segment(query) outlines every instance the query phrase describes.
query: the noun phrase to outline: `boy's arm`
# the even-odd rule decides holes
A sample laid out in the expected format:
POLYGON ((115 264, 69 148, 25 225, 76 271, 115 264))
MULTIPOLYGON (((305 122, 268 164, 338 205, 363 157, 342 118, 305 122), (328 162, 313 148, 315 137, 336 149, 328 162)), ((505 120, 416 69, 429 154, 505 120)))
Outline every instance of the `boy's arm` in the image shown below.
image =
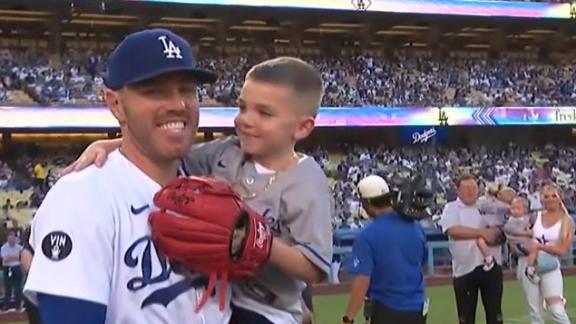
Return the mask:
POLYGON ((116 149, 120 147, 122 139, 118 138, 116 139, 98 140, 88 145, 78 158, 60 172, 61 175, 65 175, 72 172, 79 171, 93 164, 99 167, 103 166, 109 154, 116 149))
MULTIPOLYGON (((186 174, 201 175, 210 175, 212 171, 212 166, 216 163, 222 152, 222 143, 229 141, 234 141, 234 137, 230 137, 223 139, 219 139, 207 142, 196 144, 191 147, 187 155, 183 158, 183 162, 182 166, 186 174)), ((79 171, 93 164, 100 167, 105 164, 108 154, 120 147, 122 139, 118 138, 119 139, 99 140, 92 143, 84 150, 78 159, 61 171, 61 176, 75 171, 79 171)))
POLYGON ((218 139, 206 142, 195 144, 191 147, 186 156, 182 160, 182 167, 187 175, 202 176, 209 176, 213 174, 213 167, 220 167, 224 168, 227 167, 226 163, 220 160, 224 151, 230 146, 235 145, 235 137, 228 137, 223 139, 218 139))
POLYGON ((109 294, 113 264, 113 246, 114 224, 111 210, 107 209, 107 205, 91 186, 76 180, 80 178, 73 174, 72 178, 62 178, 49 192, 36 214, 30 240, 31 245, 35 252, 24 289, 25 296, 38 305, 42 322, 48 324, 57 323, 61 324, 84 323, 104 323, 109 294))
POLYGON ((291 246, 275 239, 272 249, 270 261, 285 272, 301 280, 311 283, 322 281, 331 275, 332 244, 333 235, 331 222, 333 214, 332 201, 327 179, 319 167, 317 172, 306 178, 308 182, 301 180, 294 180, 291 186, 286 188, 282 195, 280 210, 280 218, 289 229, 292 237, 291 246))

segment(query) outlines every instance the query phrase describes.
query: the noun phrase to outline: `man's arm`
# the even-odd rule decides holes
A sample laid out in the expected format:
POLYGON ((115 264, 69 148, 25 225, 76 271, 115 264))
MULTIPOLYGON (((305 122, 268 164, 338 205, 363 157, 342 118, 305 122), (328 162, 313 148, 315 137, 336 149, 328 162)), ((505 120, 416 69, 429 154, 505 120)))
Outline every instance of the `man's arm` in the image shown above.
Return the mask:
POLYGON ((274 240, 270 261, 284 272, 309 283, 316 283, 329 277, 331 273, 331 265, 333 241, 332 223, 333 205, 328 183, 322 171, 319 167, 312 172, 307 183, 301 180, 296 180, 286 188, 282 195, 279 217, 290 230, 293 240, 292 246, 284 243, 279 240, 274 240))
POLYGON ((113 265, 113 245, 114 229, 113 212, 102 196, 93 189, 98 186, 94 178, 87 178, 85 173, 75 173, 60 180, 49 192, 36 214, 31 236, 31 246, 36 252, 33 258, 24 292, 29 299, 38 305, 42 322, 46 324, 104 323, 106 310, 109 298, 109 290, 113 265))
POLYGON ((461 225, 457 209, 454 205, 449 203, 444 208, 439 223, 442 227, 443 231, 453 240, 468 240, 480 238, 483 238, 491 242, 496 240, 495 234, 495 230, 473 228, 461 225))
POLYGON ((448 203, 444 207, 439 223, 443 230, 451 239, 456 240, 464 240, 475 239, 480 237, 480 232, 476 229, 471 228, 460 225, 460 219, 455 205, 448 203))
POLYGON ((363 303, 369 287, 370 280, 374 265, 372 248, 361 232, 356 238, 353 247, 352 253, 349 259, 351 261, 347 266, 347 272, 354 276, 352 287, 350 293, 348 305, 345 314, 349 318, 353 319, 355 318, 363 303))
POLYGON ((452 239, 457 240, 467 240, 480 238, 484 237, 483 235, 484 229, 477 229, 464 226, 460 225, 454 225, 446 230, 446 232, 452 239))
POLYGON ((0 248, 0 255, 3 261, 5 262, 18 261, 19 259, 19 255, 12 255, 8 254, 8 250, 5 246, 2 246, 1 250, 0 248))
POLYGON ((41 321, 42 324, 58 324, 67 323, 100 324, 105 323, 107 306, 83 300, 59 296, 42 294, 38 294, 38 309, 41 321))
POLYGON ((17 255, 9 255, 5 257, 2 258, 7 262, 15 261, 19 261, 20 257, 19 258, 19 254, 17 255))

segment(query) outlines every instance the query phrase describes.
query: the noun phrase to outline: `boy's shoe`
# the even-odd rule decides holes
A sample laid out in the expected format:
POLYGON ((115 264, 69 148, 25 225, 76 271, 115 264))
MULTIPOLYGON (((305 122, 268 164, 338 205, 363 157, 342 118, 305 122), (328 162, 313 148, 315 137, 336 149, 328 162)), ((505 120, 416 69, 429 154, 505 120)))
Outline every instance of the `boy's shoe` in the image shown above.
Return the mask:
POLYGON ((494 258, 491 256, 487 256, 489 257, 484 258, 484 262, 483 269, 485 271, 489 271, 494 267, 495 263, 494 258))
POLYGON ((534 267, 530 266, 526 268, 525 273, 525 274, 527 277, 533 284, 538 285, 540 281, 540 277, 539 276, 536 272, 534 267))

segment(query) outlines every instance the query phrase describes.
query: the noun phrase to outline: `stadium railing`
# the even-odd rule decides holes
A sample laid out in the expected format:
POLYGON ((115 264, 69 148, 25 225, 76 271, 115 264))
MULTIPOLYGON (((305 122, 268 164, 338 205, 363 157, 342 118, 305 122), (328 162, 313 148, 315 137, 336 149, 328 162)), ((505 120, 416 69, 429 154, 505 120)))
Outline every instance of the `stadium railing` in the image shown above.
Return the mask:
MULTIPOLYGON (((444 235, 438 235, 437 230, 432 229, 427 231, 428 241, 428 258, 426 264, 426 274, 430 276, 437 275, 438 269, 450 269, 451 263, 449 249, 449 243, 444 235)), ((340 229, 335 232, 333 252, 335 260, 341 260, 344 264, 352 251, 353 239, 360 229, 340 229)), ((562 266, 572 266, 576 265, 576 240, 575 240, 571 251, 562 258, 562 266)), ((513 264, 511 258, 504 258, 504 267, 511 268, 513 264)), ((508 255, 505 249, 504 256, 508 255)))

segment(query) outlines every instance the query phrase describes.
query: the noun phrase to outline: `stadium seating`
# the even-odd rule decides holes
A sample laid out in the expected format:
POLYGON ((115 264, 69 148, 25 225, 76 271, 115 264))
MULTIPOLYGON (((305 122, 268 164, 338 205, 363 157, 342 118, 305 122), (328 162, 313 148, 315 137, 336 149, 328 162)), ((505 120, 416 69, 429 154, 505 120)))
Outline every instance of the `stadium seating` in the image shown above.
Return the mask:
MULTIPOLYGON (((326 94, 323 101, 323 106, 383 106, 442 106, 570 105, 576 104, 576 84, 573 77, 574 61, 558 57, 554 63, 539 61, 537 57, 519 53, 502 53, 499 59, 488 59, 488 53, 459 51, 438 56, 428 50, 396 50, 392 56, 342 55, 337 57, 307 56, 302 57, 314 65, 321 73, 326 86, 326 94)), ((37 103, 49 105, 87 105, 101 102, 100 92, 106 68, 106 55, 89 52, 67 51, 59 58, 53 54, 30 53, 26 51, 1 50, 5 55, 3 65, 0 69, 0 78, 10 92, 9 99, 0 95, 0 100, 28 104, 33 100, 37 103)), ((216 71, 221 76, 217 84, 200 87, 198 91, 201 104, 205 106, 235 105, 243 77, 250 67, 269 56, 261 54, 247 53, 226 55, 200 52, 199 66, 216 71)))

